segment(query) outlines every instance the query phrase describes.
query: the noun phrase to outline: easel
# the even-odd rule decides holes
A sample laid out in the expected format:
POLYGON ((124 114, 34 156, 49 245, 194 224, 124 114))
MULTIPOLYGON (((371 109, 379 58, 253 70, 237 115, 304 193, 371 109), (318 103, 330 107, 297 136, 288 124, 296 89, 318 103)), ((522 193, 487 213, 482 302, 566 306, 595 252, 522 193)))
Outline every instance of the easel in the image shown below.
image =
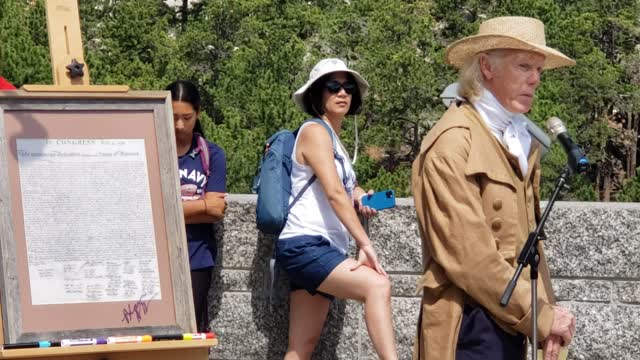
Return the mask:
MULTIPOLYGON (((30 93, 36 92, 45 96, 64 97, 63 93, 79 93, 73 96, 82 96, 82 93, 93 93, 105 98, 124 97, 130 98, 144 95, 129 91, 129 87, 125 85, 90 85, 88 69, 84 63, 79 14, 77 0, 46 0, 46 9, 50 51, 54 85, 24 85, 22 89, 30 93)), ((77 360, 169 360, 177 359, 188 360, 203 360, 208 358, 208 349, 218 344, 217 338, 209 340, 165 341, 143 343, 99 345, 68 347, 34 348, 0 350, 0 359, 25 359, 48 360, 64 359, 77 360)), ((0 325, 0 345, 5 339, 3 327, 0 325)), ((2 314, 0 310, 0 323, 3 323, 2 314)))
POLYGON ((23 89, 30 92, 94 92, 121 93, 129 91, 129 87, 125 85, 90 85, 89 71, 84 60, 79 13, 77 0, 46 0, 46 11, 49 45, 54 85, 24 85, 23 89))

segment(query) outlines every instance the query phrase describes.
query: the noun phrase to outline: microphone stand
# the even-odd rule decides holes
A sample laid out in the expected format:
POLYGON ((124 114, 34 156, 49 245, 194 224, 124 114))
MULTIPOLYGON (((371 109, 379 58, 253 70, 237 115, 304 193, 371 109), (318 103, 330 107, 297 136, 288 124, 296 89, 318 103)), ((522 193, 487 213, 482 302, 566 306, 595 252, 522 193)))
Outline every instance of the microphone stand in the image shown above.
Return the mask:
POLYGON ((507 306, 514 290, 523 268, 530 265, 532 319, 532 335, 531 339, 532 345, 532 349, 531 360, 537 360, 537 348, 538 344, 537 323, 538 308, 537 303, 537 290, 538 266, 540 258, 537 248, 540 238, 540 234, 544 226, 550 212, 561 190, 565 187, 571 172, 568 166, 563 169, 556 182, 554 191, 534 231, 530 233, 527 240, 518 257, 518 266, 512 278, 505 289, 499 304, 503 307, 507 306))

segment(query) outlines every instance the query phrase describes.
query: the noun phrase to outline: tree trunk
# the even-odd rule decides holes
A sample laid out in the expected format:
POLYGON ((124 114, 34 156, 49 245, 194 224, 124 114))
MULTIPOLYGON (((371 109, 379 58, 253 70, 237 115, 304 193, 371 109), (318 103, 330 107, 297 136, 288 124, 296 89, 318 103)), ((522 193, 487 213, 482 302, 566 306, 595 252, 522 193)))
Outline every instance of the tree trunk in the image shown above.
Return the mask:
POLYGON ((422 139, 420 137, 420 129, 419 122, 416 122, 413 127, 413 132, 412 155, 415 158, 419 153, 421 143, 422 139))
POLYGON ((611 191, 611 178, 612 174, 611 167, 607 164, 603 172, 603 182, 602 201, 604 202, 608 202, 610 201, 611 191))
POLYGON ((181 30, 185 32, 187 24, 188 16, 188 8, 189 0, 184 0, 182 1, 181 10, 181 30))
POLYGON ((638 146, 638 137, 640 134, 640 118, 631 113, 629 117, 633 127, 632 126, 633 132, 632 131, 633 139, 631 144, 630 155, 630 160, 629 164, 630 168, 630 177, 635 177, 636 175, 637 160, 638 146))
POLYGON ((596 192, 597 191, 599 201, 600 200, 602 200, 601 182, 602 174, 602 170, 601 172, 602 166, 597 164, 596 165, 595 185, 596 192))

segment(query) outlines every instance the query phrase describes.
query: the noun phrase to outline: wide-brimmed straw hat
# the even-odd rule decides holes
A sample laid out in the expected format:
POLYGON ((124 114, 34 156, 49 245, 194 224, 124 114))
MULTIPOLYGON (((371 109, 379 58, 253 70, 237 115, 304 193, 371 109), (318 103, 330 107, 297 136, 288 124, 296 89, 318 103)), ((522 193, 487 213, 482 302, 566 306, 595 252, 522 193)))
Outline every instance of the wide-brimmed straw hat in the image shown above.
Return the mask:
POLYGON ((308 81, 293 94, 292 98, 296 105, 302 110, 310 114, 310 111, 305 107, 304 98, 306 93, 313 84, 324 75, 336 72, 346 72, 352 74, 356 81, 361 97, 365 96, 368 90, 369 86, 368 82, 357 72, 348 68, 342 60, 334 58, 327 58, 329 59, 324 59, 318 62, 310 72, 308 81))
POLYGON ((546 46, 544 24, 537 19, 526 17, 498 17, 486 21, 480 24, 478 34, 460 39, 449 46, 446 51, 446 59, 449 64, 459 68, 472 56, 480 52, 497 49, 512 49, 532 51, 545 56, 545 62, 544 69, 549 69, 574 65, 575 61, 555 49, 546 46))

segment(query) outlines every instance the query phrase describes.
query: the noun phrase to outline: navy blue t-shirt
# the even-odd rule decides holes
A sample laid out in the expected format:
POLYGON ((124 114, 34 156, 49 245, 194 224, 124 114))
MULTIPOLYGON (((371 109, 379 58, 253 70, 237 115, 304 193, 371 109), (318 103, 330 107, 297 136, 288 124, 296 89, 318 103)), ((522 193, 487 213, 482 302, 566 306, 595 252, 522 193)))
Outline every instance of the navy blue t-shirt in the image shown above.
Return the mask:
MULTIPOLYGON (((191 147, 185 155, 178 157, 179 174, 183 200, 203 198, 205 192, 226 192, 226 161, 224 151, 214 143, 207 141, 210 155, 210 161, 209 165, 210 173, 208 180, 202 164, 195 134, 193 135, 191 147)), ((191 271, 214 266, 217 250, 213 241, 213 225, 208 223, 200 224, 186 224, 186 231, 191 271)))

